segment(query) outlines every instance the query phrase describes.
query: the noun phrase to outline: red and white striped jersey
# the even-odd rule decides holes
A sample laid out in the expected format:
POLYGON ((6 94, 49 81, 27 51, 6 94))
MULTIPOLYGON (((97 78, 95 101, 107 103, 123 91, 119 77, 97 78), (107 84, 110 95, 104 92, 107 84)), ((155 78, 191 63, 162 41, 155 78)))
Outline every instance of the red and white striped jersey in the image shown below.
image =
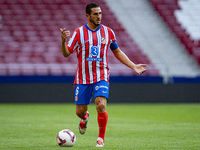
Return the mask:
MULTIPOLYGON (((114 41, 114 44, 116 40, 114 32, 109 28, 103 25, 99 25, 98 29, 96 31, 92 31, 92 30, 88 28, 87 24, 84 25, 74 30, 67 44, 67 49, 68 47, 69 51, 73 53, 76 49, 77 54, 78 62, 75 79, 74 84, 90 84, 104 80, 108 82, 109 82, 109 75, 110 73, 108 65, 108 56, 107 58, 108 49, 114 41)), ((114 49, 110 48, 113 50, 117 48, 119 46, 114 46, 114 49)))

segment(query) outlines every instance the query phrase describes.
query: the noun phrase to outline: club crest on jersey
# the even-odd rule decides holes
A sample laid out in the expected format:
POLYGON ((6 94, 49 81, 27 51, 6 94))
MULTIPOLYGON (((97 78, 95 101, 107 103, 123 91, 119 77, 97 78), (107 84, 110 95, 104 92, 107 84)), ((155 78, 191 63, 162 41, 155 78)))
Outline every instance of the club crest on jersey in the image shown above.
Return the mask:
POLYGON ((75 101, 78 101, 78 96, 75 96, 75 101))
POLYGON ((101 37, 101 42, 102 44, 106 44, 107 41, 105 37, 101 37))

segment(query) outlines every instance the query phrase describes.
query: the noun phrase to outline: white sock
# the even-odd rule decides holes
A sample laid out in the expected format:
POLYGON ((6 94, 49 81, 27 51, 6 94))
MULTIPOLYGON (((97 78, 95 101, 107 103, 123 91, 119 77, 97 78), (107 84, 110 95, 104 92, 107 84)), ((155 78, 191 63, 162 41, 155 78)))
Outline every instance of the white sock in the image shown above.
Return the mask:
POLYGON ((100 140, 104 142, 104 141, 100 136, 99 138, 98 136, 97 141, 100 140))

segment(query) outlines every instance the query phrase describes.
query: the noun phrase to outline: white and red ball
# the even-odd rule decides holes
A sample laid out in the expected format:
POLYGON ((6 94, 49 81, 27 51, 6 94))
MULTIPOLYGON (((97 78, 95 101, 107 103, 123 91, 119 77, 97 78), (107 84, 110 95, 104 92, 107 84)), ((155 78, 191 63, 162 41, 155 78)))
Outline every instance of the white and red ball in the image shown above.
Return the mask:
POLYGON ((63 129, 65 130, 62 130, 58 133, 57 138, 57 142, 59 146, 64 147, 70 147, 74 145, 76 140, 76 136, 75 135, 72 131, 68 129, 63 129))

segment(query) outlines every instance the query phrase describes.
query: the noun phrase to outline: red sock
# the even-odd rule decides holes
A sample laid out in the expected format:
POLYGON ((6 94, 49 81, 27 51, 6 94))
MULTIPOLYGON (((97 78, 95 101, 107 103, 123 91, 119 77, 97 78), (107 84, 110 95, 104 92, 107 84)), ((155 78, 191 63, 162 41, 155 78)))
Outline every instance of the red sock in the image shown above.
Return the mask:
POLYGON ((98 118, 97 118, 99 126, 99 136, 97 137, 100 137, 104 140, 106 128, 108 119, 108 115, 107 111, 106 111, 102 113, 98 113, 98 118))

